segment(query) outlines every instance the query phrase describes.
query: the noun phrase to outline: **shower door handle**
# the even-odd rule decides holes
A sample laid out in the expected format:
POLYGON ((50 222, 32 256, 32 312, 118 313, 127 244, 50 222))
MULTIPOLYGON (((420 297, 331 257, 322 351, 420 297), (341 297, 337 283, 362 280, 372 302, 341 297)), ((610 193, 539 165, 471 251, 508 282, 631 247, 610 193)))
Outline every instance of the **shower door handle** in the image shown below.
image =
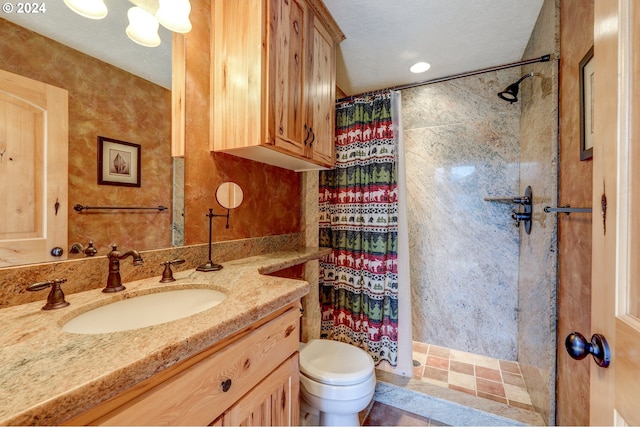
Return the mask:
POLYGON ((572 332, 565 338, 565 347, 570 356, 571 357, 576 360, 582 360, 589 354, 593 355, 594 360, 599 367, 606 368, 610 365, 610 350, 607 341, 603 335, 599 334, 594 334, 589 343, 583 335, 577 332, 572 332))

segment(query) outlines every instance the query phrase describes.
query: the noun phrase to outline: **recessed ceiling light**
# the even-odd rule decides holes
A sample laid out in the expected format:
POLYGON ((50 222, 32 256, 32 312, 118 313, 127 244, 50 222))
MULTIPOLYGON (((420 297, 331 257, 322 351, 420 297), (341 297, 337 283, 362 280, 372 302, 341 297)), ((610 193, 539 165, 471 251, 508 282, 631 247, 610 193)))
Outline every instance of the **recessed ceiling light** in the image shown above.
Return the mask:
POLYGON ((424 62, 418 62, 410 67, 410 71, 413 73, 422 73, 428 70, 432 66, 428 63, 424 62))

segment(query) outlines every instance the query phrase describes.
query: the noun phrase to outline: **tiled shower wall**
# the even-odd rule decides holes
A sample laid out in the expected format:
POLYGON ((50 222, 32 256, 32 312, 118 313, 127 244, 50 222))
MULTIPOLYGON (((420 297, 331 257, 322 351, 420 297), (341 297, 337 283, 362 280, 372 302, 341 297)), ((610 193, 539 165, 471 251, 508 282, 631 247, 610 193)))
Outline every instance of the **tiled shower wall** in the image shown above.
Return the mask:
POLYGON ((485 198, 510 198, 519 195, 519 165, 520 103, 511 104, 498 98, 496 94, 518 79, 521 74, 520 67, 404 90, 402 95, 407 177, 410 247, 413 340, 506 360, 517 361, 518 271, 518 229, 511 217, 512 204, 485 200, 485 198))
POLYGON ((521 87, 522 111, 520 130, 520 191, 530 184, 533 190, 533 221, 531 235, 521 234, 519 273, 519 285, 518 360, 534 406, 550 426, 555 424, 556 342, 557 306, 557 214, 548 214, 543 212, 544 206, 557 206, 558 178, 558 87, 559 35, 560 15, 559 0, 545 0, 523 57, 534 58, 547 54, 553 55, 550 62, 533 64, 523 67, 523 73, 534 71, 534 77, 526 80, 521 87))

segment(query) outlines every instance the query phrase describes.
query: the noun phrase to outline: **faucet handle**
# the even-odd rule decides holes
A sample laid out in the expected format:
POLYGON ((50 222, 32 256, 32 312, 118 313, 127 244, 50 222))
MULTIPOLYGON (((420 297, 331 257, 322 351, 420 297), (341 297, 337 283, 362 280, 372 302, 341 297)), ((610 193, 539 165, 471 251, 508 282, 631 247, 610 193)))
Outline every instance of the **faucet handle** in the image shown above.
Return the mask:
POLYGON ((176 265, 184 263, 186 261, 183 259, 173 259, 175 260, 167 261, 160 264, 165 266, 160 283, 164 283, 171 282, 175 281, 172 270, 171 269, 171 265, 176 265))
POLYGON ((83 253, 87 256, 89 257, 94 256, 97 254, 97 250, 94 246, 94 242, 90 240, 87 247, 85 248, 82 244, 77 242, 73 244, 70 250, 68 251, 71 253, 77 254, 82 252, 83 253))
POLYGON ((97 250, 94 246, 94 242, 91 240, 90 240, 87 247, 84 251, 84 254, 87 256, 91 257, 96 255, 97 254, 97 250))
POLYGON ((47 303, 41 308, 44 310, 51 310, 65 307, 71 304, 65 300, 65 297, 60 285, 66 282, 66 277, 61 279, 56 279, 32 284, 27 287, 27 291, 37 291, 51 287, 51 290, 47 298, 47 303))

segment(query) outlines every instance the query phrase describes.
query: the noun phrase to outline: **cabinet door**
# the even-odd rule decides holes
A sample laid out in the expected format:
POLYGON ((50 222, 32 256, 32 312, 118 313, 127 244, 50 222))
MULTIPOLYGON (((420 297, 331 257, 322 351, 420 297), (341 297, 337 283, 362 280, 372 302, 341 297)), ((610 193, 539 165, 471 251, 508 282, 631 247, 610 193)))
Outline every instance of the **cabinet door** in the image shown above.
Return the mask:
POLYGON ((299 425, 299 375, 298 354, 296 353, 275 370, 253 389, 249 392, 223 415, 222 425, 233 426, 292 426, 299 425))
POLYGON ((308 124, 312 130, 311 137, 307 140, 306 155, 315 161, 331 168, 334 163, 335 89, 335 45, 332 38, 318 19, 312 19, 313 23, 310 27, 310 51, 308 68, 309 72, 307 97, 308 113, 308 124))
POLYGON ((269 103, 270 130, 275 146, 284 150, 301 156, 304 155, 304 148, 306 112, 304 107, 305 69, 305 37, 308 19, 306 6, 304 2, 297 0, 270 0, 270 28, 271 34, 270 65, 271 75, 269 103))
POLYGON ((263 0, 211 0, 211 57, 210 80, 211 113, 210 150, 214 151, 225 150, 236 150, 262 143, 265 139, 266 132, 263 128, 263 120, 265 89, 263 79, 263 54, 266 50, 263 45, 265 35, 266 7, 263 0))

